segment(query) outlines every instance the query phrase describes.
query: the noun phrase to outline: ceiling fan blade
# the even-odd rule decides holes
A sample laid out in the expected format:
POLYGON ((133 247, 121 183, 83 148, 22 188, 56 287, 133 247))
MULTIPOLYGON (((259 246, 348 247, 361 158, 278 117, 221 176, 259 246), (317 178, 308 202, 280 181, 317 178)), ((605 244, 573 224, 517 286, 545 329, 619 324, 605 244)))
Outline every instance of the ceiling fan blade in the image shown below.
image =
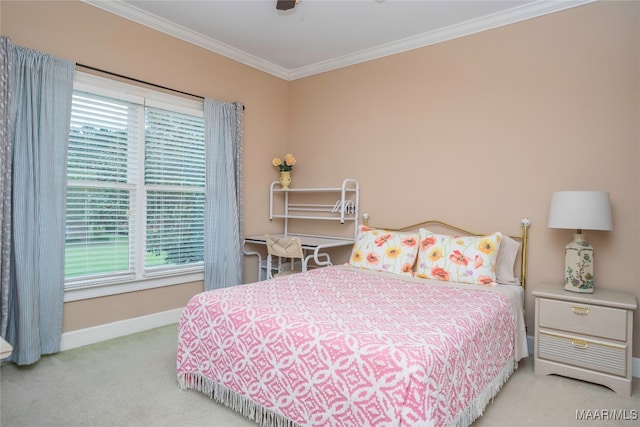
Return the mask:
POLYGON ((277 0, 276 8, 279 10, 289 10, 295 7, 296 3, 297 3, 296 0, 277 0))

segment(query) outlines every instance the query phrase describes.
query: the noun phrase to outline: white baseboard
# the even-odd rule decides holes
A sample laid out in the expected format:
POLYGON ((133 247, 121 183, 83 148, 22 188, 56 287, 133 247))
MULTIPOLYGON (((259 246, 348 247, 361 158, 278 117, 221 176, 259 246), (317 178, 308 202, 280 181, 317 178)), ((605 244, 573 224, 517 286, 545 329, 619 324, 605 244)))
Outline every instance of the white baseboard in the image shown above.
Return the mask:
MULTIPOLYGON (((635 377, 640 378, 640 358, 633 358, 632 361, 632 376, 635 377)), ((530 357, 533 357, 534 351, 534 337, 532 336, 527 336, 528 349, 529 351, 530 357)))
POLYGON ((181 313, 184 309, 180 308, 149 315, 115 322, 97 326, 63 333, 61 339, 61 351, 69 350, 75 348, 148 330, 178 322, 181 313))

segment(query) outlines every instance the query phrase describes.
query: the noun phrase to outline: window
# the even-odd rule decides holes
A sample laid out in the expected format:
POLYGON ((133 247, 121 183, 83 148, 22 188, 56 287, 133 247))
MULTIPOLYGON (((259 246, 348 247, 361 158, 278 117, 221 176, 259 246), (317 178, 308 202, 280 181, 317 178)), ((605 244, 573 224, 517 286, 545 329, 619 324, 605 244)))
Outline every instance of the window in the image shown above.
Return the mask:
POLYGON ((203 271, 203 233, 205 177, 203 103, 79 73, 74 85, 68 155, 67 210, 65 252, 65 289, 70 290, 115 284, 143 282, 153 279, 203 271))

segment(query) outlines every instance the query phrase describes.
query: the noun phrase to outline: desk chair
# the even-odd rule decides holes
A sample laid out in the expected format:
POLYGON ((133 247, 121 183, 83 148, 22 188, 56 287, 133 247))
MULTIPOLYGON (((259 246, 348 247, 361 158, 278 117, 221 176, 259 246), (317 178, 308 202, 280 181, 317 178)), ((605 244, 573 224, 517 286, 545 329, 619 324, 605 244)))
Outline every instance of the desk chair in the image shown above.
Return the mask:
POLYGON ((301 272, 295 269, 295 261, 299 260, 300 265, 302 266, 301 271, 305 271, 304 256, 300 238, 295 236, 287 237, 266 235, 267 257, 267 277, 272 278, 294 273, 301 272), (273 257, 278 257, 277 269, 278 273, 272 274, 272 265, 273 257), (289 259, 290 268, 283 270, 282 259, 289 259))

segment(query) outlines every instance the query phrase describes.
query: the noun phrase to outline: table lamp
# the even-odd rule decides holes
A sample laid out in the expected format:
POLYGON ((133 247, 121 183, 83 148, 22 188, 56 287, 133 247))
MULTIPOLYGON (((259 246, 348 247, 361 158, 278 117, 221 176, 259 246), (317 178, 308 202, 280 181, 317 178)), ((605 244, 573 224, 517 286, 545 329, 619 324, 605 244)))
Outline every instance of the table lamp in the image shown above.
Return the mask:
POLYGON ((582 230, 612 230, 612 218, 609 192, 597 191, 563 191, 553 193, 550 208, 548 223, 548 228, 573 229, 577 230, 573 241, 565 246, 565 270, 564 289, 569 291, 583 293, 593 293, 594 279, 593 269, 594 259, 594 251, 592 246, 587 242, 582 230))

